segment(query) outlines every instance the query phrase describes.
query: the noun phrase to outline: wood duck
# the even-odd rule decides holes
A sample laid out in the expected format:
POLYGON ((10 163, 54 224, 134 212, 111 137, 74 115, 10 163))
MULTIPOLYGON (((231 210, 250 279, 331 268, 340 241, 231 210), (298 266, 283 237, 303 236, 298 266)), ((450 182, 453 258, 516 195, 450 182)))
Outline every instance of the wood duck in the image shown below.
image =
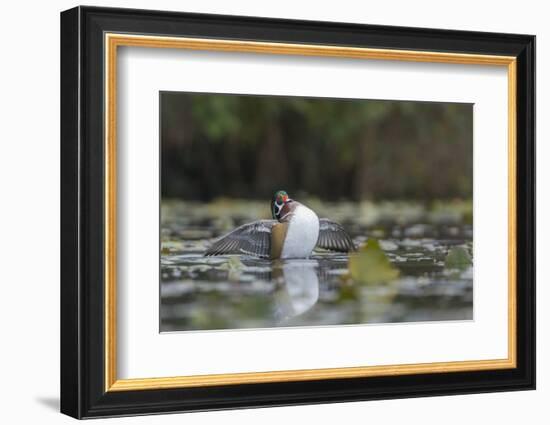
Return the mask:
POLYGON ((325 249, 340 252, 348 252, 355 249, 354 243, 349 235, 340 224, 325 218, 319 219, 315 212, 306 206, 290 198, 285 191, 277 191, 271 201, 272 220, 260 220, 242 225, 214 242, 206 252, 206 256, 229 254, 243 254, 256 256, 262 258, 280 259, 295 258, 308 258, 316 246, 325 249))

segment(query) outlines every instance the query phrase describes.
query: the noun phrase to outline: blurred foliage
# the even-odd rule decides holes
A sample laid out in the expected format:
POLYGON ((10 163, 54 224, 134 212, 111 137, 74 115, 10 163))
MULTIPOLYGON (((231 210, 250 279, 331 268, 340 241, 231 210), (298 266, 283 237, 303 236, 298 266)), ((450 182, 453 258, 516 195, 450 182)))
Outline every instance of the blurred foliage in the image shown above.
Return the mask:
POLYGON ((445 259, 445 267, 449 269, 456 269, 461 270, 469 268, 472 264, 472 259, 469 253, 466 248, 458 246, 451 248, 448 253, 445 259))
POLYGON ((219 266, 220 269, 228 271, 228 281, 238 281, 240 277, 242 271, 244 267, 244 265, 238 256, 230 256, 227 262, 219 266))
POLYGON ((404 199, 427 200, 472 197, 472 106, 467 104, 401 101, 357 100, 268 96, 200 94, 162 92, 161 100, 162 197, 207 201, 221 196, 258 199, 269 197, 275 190, 283 188, 296 197, 310 195, 325 199, 373 200, 380 199, 404 199))
POLYGON ((357 283, 369 284, 373 284, 392 280, 398 277, 399 273, 397 269, 391 264, 385 253, 382 249, 378 240, 370 238, 368 242, 359 248, 358 252, 350 254, 348 263, 349 273, 352 280, 357 283))

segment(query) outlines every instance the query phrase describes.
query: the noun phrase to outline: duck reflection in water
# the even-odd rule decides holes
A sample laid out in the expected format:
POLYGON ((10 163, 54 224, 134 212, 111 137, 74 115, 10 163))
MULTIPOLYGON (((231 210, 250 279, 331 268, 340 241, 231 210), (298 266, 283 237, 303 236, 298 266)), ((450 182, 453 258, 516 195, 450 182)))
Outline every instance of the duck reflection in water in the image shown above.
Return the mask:
POLYGON ((273 266, 273 278, 277 281, 282 283, 282 285, 275 295, 274 302, 274 320, 280 325, 285 325, 289 320, 305 313, 315 306, 319 298, 319 278, 318 274, 319 264, 316 260, 289 260, 278 262, 273 266))

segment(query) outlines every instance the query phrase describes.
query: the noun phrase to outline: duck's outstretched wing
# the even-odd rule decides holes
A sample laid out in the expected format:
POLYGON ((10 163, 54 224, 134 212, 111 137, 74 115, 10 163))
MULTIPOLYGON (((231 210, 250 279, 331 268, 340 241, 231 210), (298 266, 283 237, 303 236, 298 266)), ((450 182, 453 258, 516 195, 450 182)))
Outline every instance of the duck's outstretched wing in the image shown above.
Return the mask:
POLYGON ((319 235, 317 243, 317 246, 324 249, 341 252, 347 252, 355 250, 355 246, 352 239, 340 224, 331 220, 322 217, 319 221, 319 235))
POLYGON ((261 220, 245 224, 216 240, 208 249, 204 255, 209 256, 228 254, 241 254, 252 255, 264 258, 270 258, 271 242, 271 233, 272 227, 278 222, 275 220, 261 220))

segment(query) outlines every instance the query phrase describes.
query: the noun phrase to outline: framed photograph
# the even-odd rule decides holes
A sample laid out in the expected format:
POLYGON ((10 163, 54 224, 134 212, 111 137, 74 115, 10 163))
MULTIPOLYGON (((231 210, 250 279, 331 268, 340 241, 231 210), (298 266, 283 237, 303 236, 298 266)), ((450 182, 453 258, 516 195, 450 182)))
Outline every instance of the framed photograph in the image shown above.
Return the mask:
POLYGON ((535 388, 535 95, 535 36, 119 9, 79 7, 61 13, 61 259, 61 412, 79 418, 531 389, 535 388))

